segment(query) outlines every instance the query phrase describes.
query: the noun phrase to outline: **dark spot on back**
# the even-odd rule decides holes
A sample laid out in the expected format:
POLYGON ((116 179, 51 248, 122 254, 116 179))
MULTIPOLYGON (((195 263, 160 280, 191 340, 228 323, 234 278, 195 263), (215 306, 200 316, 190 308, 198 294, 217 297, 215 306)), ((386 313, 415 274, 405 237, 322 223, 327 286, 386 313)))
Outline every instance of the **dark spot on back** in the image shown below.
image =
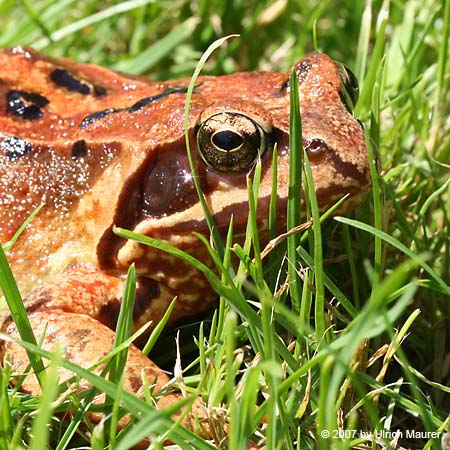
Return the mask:
POLYGON ((183 93, 187 92, 187 87, 167 87, 162 93, 152 96, 144 98, 140 100, 127 109, 128 112, 135 112, 141 109, 147 105, 154 102, 159 100, 172 94, 183 93))
POLYGON ((187 92, 187 87, 167 87, 164 91, 160 93, 150 97, 146 97, 136 102, 131 106, 126 108, 106 109, 101 111, 95 112, 85 117, 79 126, 83 129, 87 128, 93 122, 103 118, 110 114, 125 112, 132 113, 138 111, 143 108, 147 105, 154 102, 159 100, 172 94, 185 93, 187 92))
POLYGON ((104 110, 93 113, 85 117, 82 121, 80 125, 81 128, 83 129, 87 128, 90 124, 97 120, 101 119, 112 113, 118 112, 120 110, 110 108, 104 110))
POLYGON ((72 149, 72 159, 76 160, 77 159, 85 156, 87 152, 87 148, 86 143, 84 140, 78 140, 73 144, 72 149))
POLYGON ((67 88, 70 92, 77 92, 81 94, 86 95, 90 94, 90 89, 88 85, 82 82, 76 78, 71 74, 65 70, 61 69, 55 69, 50 73, 50 77, 53 82, 59 86, 67 88))
POLYGON ((33 120, 41 118, 43 115, 42 109, 50 102, 45 97, 40 94, 13 90, 8 92, 7 97, 7 112, 23 118, 25 120, 33 120))
POLYGON ((33 146, 29 142, 23 139, 17 137, 11 136, 7 136, 4 140, 0 142, 0 146, 4 151, 7 157, 12 160, 19 158, 31 152, 33 146))
POLYGON ((88 95, 93 94, 97 96, 104 96, 106 93, 106 89, 101 86, 93 85, 89 82, 78 78, 66 70, 59 68, 57 68, 50 72, 50 77, 53 82, 57 85, 65 88, 71 92, 75 92, 79 93, 83 95, 88 95))

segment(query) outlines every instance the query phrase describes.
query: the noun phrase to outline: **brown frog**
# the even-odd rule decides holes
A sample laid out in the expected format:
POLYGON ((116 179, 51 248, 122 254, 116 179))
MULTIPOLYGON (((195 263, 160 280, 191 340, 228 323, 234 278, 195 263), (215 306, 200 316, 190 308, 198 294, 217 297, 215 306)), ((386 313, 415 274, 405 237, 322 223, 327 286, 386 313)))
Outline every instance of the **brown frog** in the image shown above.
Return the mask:
MULTIPOLYGON (((178 300, 171 321, 210 308, 216 299, 216 294, 201 275, 190 266, 160 251, 122 239, 113 232, 116 225, 168 242, 210 265, 206 250, 192 232, 208 233, 187 160, 184 132, 184 111, 188 79, 160 82, 122 75, 94 65, 78 64, 66 59, 51 59, 29 49, 17 47, 0 52, 0 242, 8 241, 31 212, 41 203, 45 205, 9 252, 8 257, 26 303, 31 323, 37 336, 45 332, 45 347, 64 346, 68 358, 86 367, 101 359, 111 349, 127 268, 135 262, 138 276, 134 326, 138 327, 149 321, 157 323, 174 297, 178 300)), ((272 179, 272 149, 276 142, 278 151, 278 217, 282 223, 285 216, 289 168, 289 75, 281 73, 250 72, 198 78, 189 112, 189 132, 198 179, 220 231, 226 231, 232 214, 237 235, 244 233, 248 214, 246 176, 259 158, 262 163, 262 178, 258 206, 258 220, 264 237, 272 179)), ((350 209, 361 201, 370 184, 367 154, 362 127, 349 111, 358 86, 350 71, 323 54, 316 53, 302 59, 294 65, 299 84, 304 147, 311 162, 318 201, 323 209, 347 194, 346 208, 350 209)), ((168 381, 168 377, 134 346, 128 356, 126 388, 136 393, 142 388, 142 367, 151 381, 157 377, 157 390, 168 381)), ((21 347, 7 343, 2 348, 16 372, 24 371, 29 362, 21 347)), ((22 386, 27 392, 39 393, 39 386, 30 375, 22 386)), ((15 325, 8 318, 2 329, 16 335, 15 325)))

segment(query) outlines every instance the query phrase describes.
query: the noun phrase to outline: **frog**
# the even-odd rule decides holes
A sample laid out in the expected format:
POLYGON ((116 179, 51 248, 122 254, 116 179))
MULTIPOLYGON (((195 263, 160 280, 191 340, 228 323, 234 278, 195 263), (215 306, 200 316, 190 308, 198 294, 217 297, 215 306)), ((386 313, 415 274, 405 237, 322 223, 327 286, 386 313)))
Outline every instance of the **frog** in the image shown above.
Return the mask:
MULTIPOLYGON (((111 351, 128 269, 134 263, 136 274, 136 294, 133 316, 133 331, 151 322, 150 330, 161 320, 173 298, 177 298, 168 324, 212 308, 219 296, 196 268, 162 251, 118 236, 115 229, 122 228, 168 243, 213 268, 210 256, 197 234, 209 235, 209 229, 195 185, 186 150, 185 104, 190 78, 160 81, 119 73, 96 65, 49 57, 21 46, 0 50, 0 242, 7 243, 38 206, 43 205, 8 252, 8 259, 20 289, 34 333, 45 349, 64 348, 64 357, 84 367, 92 367, 111 351)), ((281 230, 286 224, 286 207, 289 194, 289 143, 290 73, 253 71, 219 75, 200 75, 196 81, 187 118, 187 133, 196 177, 220 234, 225 237, 232 216, 235 236, 244 236, 249 212, 247 178, 260 163, 261 177, 258 195, 257 222, 263 243, 268 240, 268 215, 273 179, 273 158, 277 158, 277 219, 281 230)), ((358 94, 357 80, 349 69, 323 53, 317 52, 302 57, 292 67, 298 82, 304 152, 309 159, 318 203, 322 211, 346 196, 341 210, 350 211, 364 200, 371 183, 367 149, 362 125, 351 113, 358 94)), ((124 389, 139 394, 143 389, 145 378, 153 382, 156 393, 169 383, 169 376, 133 344, 129 347, 125 373, 124 389)), ((22 346, 5 340, 1 344, 1 357, 20 375, 29 364, 22 346)), ((36 378, 31 374, 23 380, 21 390, 37 395, 41 392, 36 378)), ((2 332, 17 337, 16 326, 9 315, 2 324, 2 332)), ((180 395, 169 391, 157 405, 163 407, 172 404, 180 395)), ((61 371, 60 381, 72 377, 73 373, 61 371)))

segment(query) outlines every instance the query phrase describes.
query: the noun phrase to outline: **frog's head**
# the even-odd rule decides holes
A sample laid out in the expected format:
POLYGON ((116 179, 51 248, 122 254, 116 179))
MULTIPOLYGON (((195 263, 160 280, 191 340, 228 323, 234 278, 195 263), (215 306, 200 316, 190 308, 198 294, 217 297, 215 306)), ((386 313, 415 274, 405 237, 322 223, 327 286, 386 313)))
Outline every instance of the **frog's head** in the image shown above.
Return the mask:
MULTIPOLYGON (((284 221, 288 194, 289 162, 289 74, 267 73, 238 73, 230 76, 200 78, 192 101, 190 139, 196 174, 219 229, 226 230, 232 216, 236 233, 245 233, 245 226, 248 215, 248 196, 246 178, 253 170, 257 161, 261 161, 262 173, 258 204, 258 220, 262 230, 266 227, 272 184, 272 158, 274 145, 277 145, 277 173, 278 219, 284 221)), ((357 99, 357 81, 350 71, 323 54, 315 53, 297 62, 294 67, 298 78, 304 147, 310 161, 319 205, 323 208, 329 207, 343 196, 349 195, 344 207, 347 211, 360 202, 370 185, 367 151, 362 126, 351 114, 352 105, 357 99)), ((165 145, 164 150, 158 153, 146 175, 142 198, 141 219, 134 228, 137 232, 166 240, 182 248, 188 248, 193 242, 192 231, 206 232, 207 228, 202 209, 197 196, 185 151, 179 151, 184 142, 181 135, 177 141, 165 145)), ((119 260, 128 263, 136 249, 134 244, 128 243, 119 251, 119 260)))
MULTIPOLYGON (((122 75, 94 65, 78 64, 69 60, 48 58, 30 49, 17 48, 0 51, 0 97, 3 103, 0 114, 0 239, 5 241, 11 238, 23 222, 40 203, 46 204, 8 254, 17 273, 24 274, 21 285, 33 286, 30 274, 38 276, 59 272, 69 265, 88 264, 122 272, 132 260, 150 277, 158 275, 144 271, 149 267, 163 272, 161 254, 120 238, 114 234, 114 225, 164 240, 203 259, 202 247, 192 232, 208 232, 186 153, 184 115, 188 79, 162 83, 122 75)), ((257 161, 262 161, 257 218, 263 240, 272 188, 273 148, 277 145, 277 204, 281 230, 284 221, 288 191, 289 165, 289 74, 254 72, 215 77, 200 77, 191 100, 188 130, 196 176, 219 229, 225 234, 232 215, 236 234, 244 234, 248 212, 247 175, 252 173, 257 161)), ((293 65, 298 78, 304 147, 311 163, 319 205, 324 209, 348 193, 346 208, 356 206, 370 184, 367 155, 362 127, 348 111, 355 100, 356 86, 351 73, 325 55, 316 52, 293 65)), ((185 283, 183 266, 176 277, 179 283, 185 283)), ((173 272, 179 267, 171 260, 167 272, 173 272)))

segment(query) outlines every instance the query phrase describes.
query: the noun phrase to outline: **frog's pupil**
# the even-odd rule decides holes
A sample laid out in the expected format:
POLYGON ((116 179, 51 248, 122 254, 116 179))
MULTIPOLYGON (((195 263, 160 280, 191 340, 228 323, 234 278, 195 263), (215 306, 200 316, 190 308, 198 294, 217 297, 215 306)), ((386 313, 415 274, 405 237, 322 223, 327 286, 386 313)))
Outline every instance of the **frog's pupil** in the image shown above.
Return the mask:
POLYGON ((231 151, 238 148, 242 145, 244 140, 242 136, 235 132, 230 130, 223 130, 225 131, 216 132, 212 137, 212 142, 216 147, 226 151, 231 151))

